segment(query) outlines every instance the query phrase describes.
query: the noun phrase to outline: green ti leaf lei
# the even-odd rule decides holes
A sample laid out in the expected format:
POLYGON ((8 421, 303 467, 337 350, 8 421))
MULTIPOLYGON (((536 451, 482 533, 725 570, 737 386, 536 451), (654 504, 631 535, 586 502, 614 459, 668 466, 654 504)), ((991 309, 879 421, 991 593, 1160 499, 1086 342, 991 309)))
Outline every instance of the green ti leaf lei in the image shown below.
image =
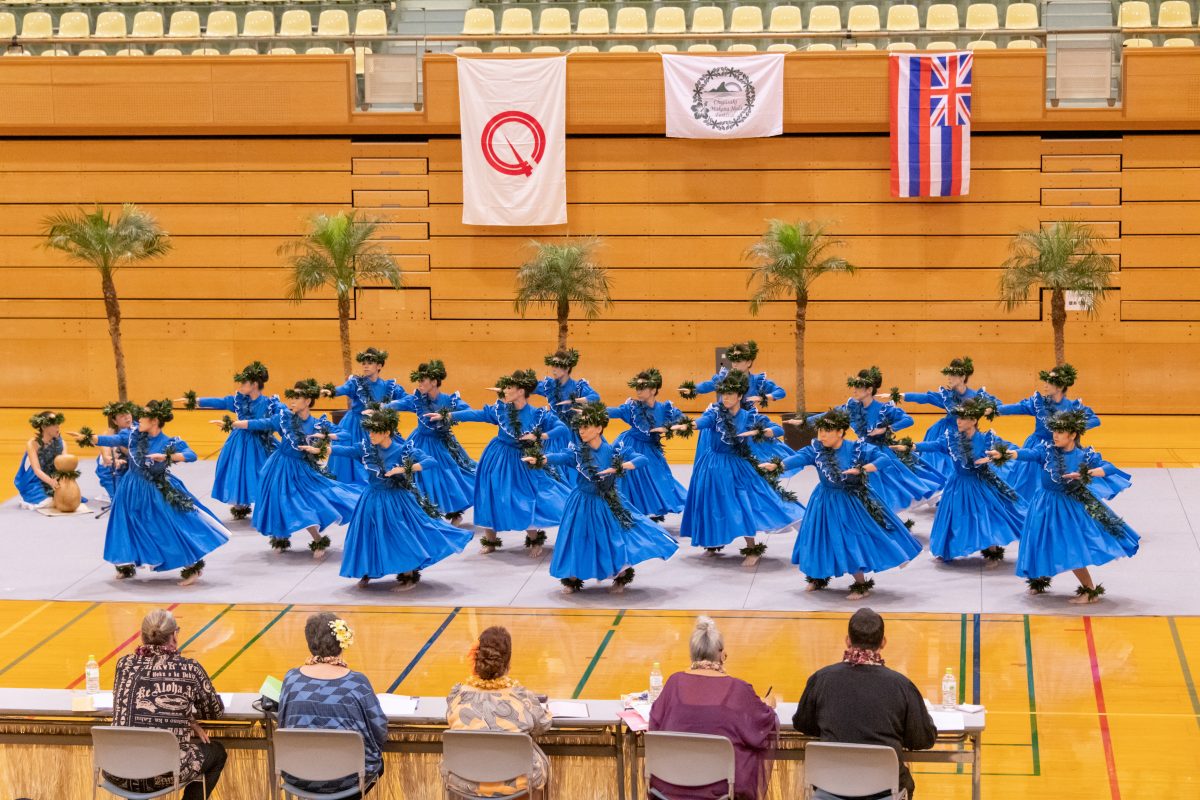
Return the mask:
POLYGON ((622 502, 616 488, 616 481, 624 471, 621 451, 614 448, 612 462, 609 466, 617 471, 603 476, 598 474, 600 470, 596 463, 593 448, 577 438, 572 447, 576 452, 577 469, 584 478, 596 486, 600 495, 622 528, 629 529, 633 527, 634 520, 632 515, 622 502))
POLYGON ((514 403, 498 403, 507 406, 507 412, 509 429, 505 431, 517 442, 520 448, 522 458, 534 458, 533 464, 529 465, 536 469, 544 469, 549 477, 557 481, 561 478, 552 465, 547 462, 543 448, 541 438, 543 431, 540 422, 527 432, 522 429, 520 418, 520 411, 514 403), (521 439, 526 434, 533 434, 531 439, 521 439))
MULTIPOLYGON (((830 483, 846 491, 861 503, 874 521, 886 531, 894 527, 884 506, 869 489, 867 472, 861 472, 857 475, 844 475, 837 458, 838 450, 814 443, 812 446, 818 450, 817 467, 830 483)), ((851 468, 862 470, 865 464, 863 449, 864 443, 862 439, 854 443, 854 456, 851 468)))
POLYGON ((360 445, 363 452, 363 463, 366 468, 397 489, 410 492, 426 515, 436 520, 441 518, 441 512, 437 505, 417 486, 412 466, 417 463, 410 451, 406 450, 400 465, 405 469, 405 473, 388 476, 386 466, 378 448, 365 440, 360 445))
MULTIPOLYGON (((234 395, 235 412, 239 420, 243 419, 248 420, 256 418, 252 410, 251 400, 249 396, 239 392, 234 395)), ((257 437, 267 453, 271 454, 276 446, 276 441, 270 430, 265 431, 247 431, 257 437)), ((226 415, 223 419, 221 430, 227 433, 233 430, 230 418, 226 415)), ((268 402, 268 414, 272 403, 268 402)))
POLYGON ((1086 513, 1114 538, 1123 538, 1126 534, 1124 520, 1120 517, 1094 495, 1088 487, 1092 477, 1088 474, 1090 461, 1094 452, 1090 447, 1084 450, 1079 469, 1081 478, 1073 480, 1067 480, 1062 477, 1067 470, 1063 453, 1060 449, 1052 445, 1048 447, 1050 455, 1050 473, 1053 480, 1061 485, 1067 497, 1082 505, 1086 513))
MULTIPOLYGON (((783 486, 782 459, 772 458, 770 463, 775 463, 776 469, 769 472, 760 469, 758 459, 754 456, 746 437, 738 437, 734 422, 734 418, 720 401, 713 404, 717 412, 718 433, 722 441, 729 445, 735 454, 754 467, 754 472, 764 480, 785 504, 798 502, 798 496, 783 486)), ((758 415, 753 409, 744 409, 747 413, 758 415)))
POLYGON ((414 395, 419 425, 424 425, 435 432, 457 466, 468 474, 475 474, 478 465, 465 450, 452 431, 453 426, 457 424, 452 412, 458 407, 459 397, 457 393, 449 396, 450 404, 443 410, 435 407, 426 394, 416 391, 414 395), (430 422, 425 415, 431 413, 441 414, 441 419, 436 422, 430 422))
POLYGON ((84 448, 88 448, 95 447, 95 433, 90 427, 84 426, 79 430, 79 435, 76 439, 77 446, 84 448))
MULTIPOLYGON (((975 465, 973 437, 964 432, 957 431, 957 442, 951 441, 951 431, 945 431, 947 445, 953 459, 968 470, 973 472, 985 483, 1010 502, 1017 502, 1020 498, 1016 491, 998 476, 993 470, 991 464, 975 465)), ((1003 457, 1008 447, 997 441, 993 433, 990 438, 988 449, 996 449, 1003 457)))
POLYGON ((234 419, 227 414, 223 415, 220 428, 221 432, 228 434, 234 429, 233 427, 234 419))
POLYGON ((185 410, 194 410, 198 407, 197 392, 193 390, 189 390, 184 393, 185 405, 185 410))
POLYGON ((695 382, 688 379, 680 384, 679 388, 681 396, 685 399, 694 399, 697 395, 697 388, 695 382))
MULTIPOLYGON (((37 457, 39 466, 44 473, 52 478, 60 477, 54 466, 54 459, 63 452, 64 448, 61 437, 57 437, 49 442, 42 442, 39 434, 38 440, 37 457)), ((47 497, 52 497, 54 493, 53 487, 43 482, 42 486, 47 497)))
MULTIPOLYGON (((302 452, 303 458, 310 468, 324 476, 333 479, 333 475, 328 470, 323 462, 328 458, 330 445, 328 435, 316 440, 317 453, 302 452)), ((292 442, 297 447, 303 444, 309 444, 309 435, 305 433, 303 421, 298 415, 289 411, 289 423, 292 442)), ((328 428, 321 420, 317 419, 314 433, 328 433, 328 428)))
POLYGON ((137 464, 140 471, 155 487, 169 506, 180 512, 192 512, 195 508, 194 502, 188 494, 182 491, 169 481, 170 469, 172 457, 177 451, 174 446, 177 440, 173 439, 169 441, 164 451, 166 458, 159 470, 157 463, 148 461, 148 452, 149 436, 143 432, 137 431, 131 434, 136 440, 132 462, 137 464))

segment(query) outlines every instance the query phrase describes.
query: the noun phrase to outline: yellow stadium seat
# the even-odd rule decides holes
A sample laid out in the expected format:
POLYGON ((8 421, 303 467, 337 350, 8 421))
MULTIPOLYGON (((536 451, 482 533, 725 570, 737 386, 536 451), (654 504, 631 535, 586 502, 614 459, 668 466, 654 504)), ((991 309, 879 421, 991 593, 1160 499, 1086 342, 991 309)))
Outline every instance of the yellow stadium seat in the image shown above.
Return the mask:
POLYGON ((809 16, 808 31, 833 31, 842 30, 840 8, 834 5, 816 5, 811 9, 809 16))
POLYGON ((920 28, 918 7, 914 5, 901 4, 888 7, 886 27, 890 31, 914 31, 920 28))
POLYGON ((237 35, 237 19, 234 11, 224 10, 209 12, 206 22, 204 36, 218 38, 229 38, 237 35))
POLYGON ((925 29, 936 31, 955 30, 960 29, 958 7, 949 3, 937 3, 930 6, 927 11, 925 29))
POLYGON ((953 41, 939 40, 928 43, 924 49, 930 51, 951 51, 959 49, 953 41))
POLYGON ((326 9, 321 11, 318 18, 316 35, 330 37, 342 37, 350 35, 350 21, 348 13, 344 10, 338 9, 326 9))
POLYGON ((533 33, 533 18, 530 10, 526 8, 516 8, 511 7, 504 9, 502 14, 499 32, 502 35, 527 35, 533 33))
POLYGON ((14 51, 6 49, 2 56, 7 57, 31 57, 32 53, 26 50, 14 51))
POLYGON ((1152 40, 1144 38, 1127 38, 1122 43, 1123 47, 1136 49, 1141 48, 1153 48, 1154 46, 1152 40))
POLYGON ((480 54, 483 52, 481 48, 474 46, 460 46, 455 48, 453 52, 457 55, 480 54))
POLYGON ((306 48, 305 53, 307 55, 336 55, 336 51, 332 47, 326 46, 311 46, 306 48))
POLYGON ((757 48, 755 45, 747 43, 735 43, 726 48, 726 52, 741 53, 751 53, 758 52, 757 48))
POLYGON ((582 35, 608 35, 610 28, 610 22, 607 8, 590 7, 579 10, 576 26, 576 33, 582 35))
POLYGON ((1187 0, 1164 0, 1158 8, 1158 27, 1190 27, 1192 23, 1191 6, 1187 0))
POLYGON ((268 55, 277 56, 293 56, 297 54, 295 49, 293 47, 283 46, 273 46, 268 49, 268 55))
POLYGON ((629 34, 636 35, 648 33, 647 15, 643 7, 622 7, 617 12, 613 32, 617 34, 629 34))
POLYGON ((1126 0, 1119 6, 1118 19, 1118 26, 1124 28, 1139 28, 1152 26, 1149 4, 1144 0, 1126 0))
POLYGON ((1005 20, 1005 29, 1035 29, 1039 25, 1037 6, 1033 3, 1025 2, 1009 3, 1006 9, 1005 20))
POLYGON ((1012 40, 1008 42, 1006 49, 1036 49, 1040 46, 1036 41, 1027 39, 1023 39, 1019 40, 1012 40))
POLYGON ((846 50, 861 51, 873 51, 877 49, 873 43, 865 42, 860 42, 849 45, 847 45, 846 50))
POLYGON ((311 36, 313 30, 311 14, 308 10, 300 9, 292 9, 284 12, 280 20, 278 36, 311 36))
POLYGON ((253 10, 247 12, 243 20, 241 36, 246 37, 254 37, 258 38, 275 36, 275 22, 274 15, 271 11, 263 10, 253 10))
POLYGON ((462 33, 466 35, 492 35, 496 33, 494 12, 487 8, 473 8, 466 11, 462 33))
POLYGON ((1169 38, 1164 41, 1164 47, 1194 47, 1195 43, 1192 39, 1176 37, 1174 38, 1169 38))
POLYGON ((966 47, 967 49, 972 51, 977 50, 994 50, 998 48, 996 42, 989 40, 976 40, 968 43, 966 47))
POLYGON ((0 39, 10 39, 16 35, 16 17, 12 12, 0 11, 0 39))
POLYGON ((154 10, 136 12, 132 24, 132 36, 145 38, 160 37, 164 36, 164 20, 161 12, 154 10))
POLYGON ((900 41, 889 43, 886 48, 889 51, 914 51, 918 49, 913 42, 900 41))
POLYGON ((768 46, 767 48, 767 52, 778 53, 788 53, 795 52, 797 49, 795 45, 787 43, 776 43, 768 46))
POLYGON ((521 48, 516 46, 497 46, 492 49, 491 52, 497 54, 517 54, 522 53, 521 48))
POLYGON ((761 9, 756 6, 737 6, 732 11, 729 28, 729 32, 742 33, 758 33, 763 31, 764 23, 761 9))
POLYGON ((96 48, 90 48, 88 49, 84 49, 77 54, 82 57, 105 57, 108 55, 105 50, 96 48))
POLYGON ((832 44, 826 43, 814 43, 809 45, 805 48, 807 52, 832 52, 836 51, 836 47, 832 44))
POLYGON ((127 47, 118 50, 115 52, 115 56, 120 57, 138 57, 145 56, 146 54, 145 50, 139 47, 127 47))
POLYGON ((639 52, 638 48, 634 45, 618 44, 610 47, 607 52, 612 53, 635 53, 639 52))
POLYGON ((108 11, 100 13, 97 17, 93 35, 98 38, 119 38, 127 35, 127 19, 124 13, 116 11, 108 11))
POLYGON ((384 36, 388 34, 388 26, 386 13, 381 9, 363 9, 358 11, 355 16, 354 30, 355 36, 384 36))
POLYGON ((704 43, 702 44, 694 44, 688 47, 688 53, 713 53, 718 52, 718 48, 715 45, 704 43))
POLYGON ((873 5, 855 5, 850 7, 847 19, 847 26, 850 31, 880 31, 880 16, 878 7, 873 5))
POLYGON ((555 53, 553 54, 561 53, 561 49, 559 47, 551 45, 540 45, 533 47, 530 51, 531 53, 540 54, 548 54, 555 53))
POLYGON ((42 57, 68 57, 70 54, 68 50, 56 47, 54 48, 48 48, 41 51, 38 55, 42 57))
POLYGON ((797 6, 784 5, 772 7, 770 16, 768 30, 772 32, 790 33, 802 31, 802 10, 797 6))
POLYGON ((235 56, 254 56, 258 55, 258 51, 254 48, 246 47, 240 47, 231 49, 228 55, 235 56))
POLYGON ((155 56, 182 56, 183 54, 180 49, 172 47, 160 47, 155 50, 153 54, 155 56))
POLYGON ((653 27, 653 32, 657 34, 678 34, 686 32, 686 23, 684 11, 681 7, 660 7, 655 11, 653 27))
POLYGON ((53 25, 51 15, 46 12, 37 11, 25 13, 21 20, 21 28, 20 39, 31 39, 50 38, 53 34, 53 25))
POLYGON ((202 47, 204 46, 194 48, 189 55, 196 56, 217 56, 222 55, 218 49, 211 47, 202 47))
POLYGON ((200 22, 198 13, 194 11, 184 10, 171 13, 167 36, 192 38, 200 36, 200 22))
POLYGON ((578 45, 580 46, 572 47, 568 52, 569 54, 580 53, 598 53, 600 52, 598 47, 590 45, 578 45))
MULTIPOLYGON (((90 20, 88 14, 84 12, 73 11, 64 13, 60 16, 57 36, 64 38, 86 38, 90 36, 90 20)), ((122 17, 123 23, 123 15, 117 14, 122 17)))
POLYGON ((725 31, 725 23, 723 11, 720 7, 712 6, 703 6, 695 9, 693 13, 691 31, 695 33, 721 33, 725 31))
POLYGON ((999 28, 999 20, 997 8, 994 3, 971 3, 966 10, 965 27, 969 30, 989 30, 999 28))
POLYGON ((678 52, 678 47, 673 44, 659 43, 661 44, 655 44, 648 48, 648 52, 661 53, 674 53, 678 52))
POLYGON ((570 13, 566 8, 552 7, 541 11, 538 23, 538 35, 570 35, 572 31, 570 13))

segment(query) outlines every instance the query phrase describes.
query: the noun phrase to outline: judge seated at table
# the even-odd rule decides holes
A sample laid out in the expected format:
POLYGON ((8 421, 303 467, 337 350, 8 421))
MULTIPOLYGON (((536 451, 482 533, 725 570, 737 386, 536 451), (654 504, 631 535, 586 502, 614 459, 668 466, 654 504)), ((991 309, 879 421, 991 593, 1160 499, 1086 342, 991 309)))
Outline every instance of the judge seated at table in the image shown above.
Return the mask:
MULTIPOLYGON (((881 652, 886 644, 883 618, 871 609, 862 607, 851 617, 842 662, 818 670, 808 680, 793 720, 796 731, 830 742, 882 745, 894 748, 900 759, 900 786, 913 798, 914 781, 903 759, 903 750, 924 750, 934 746, 937 731, 920 692, 908 677, 886 667, 881 652)), ((828 800, 839 797, 817 788, 817 800, 828 800)))
MULTIPOLYGON (((367 793, 375 786, 383 771, 382 750, 387 738, 387 718, 368 678, 363 674, 349 669, 343 654, 354 643, 354 633, 345 621, 329 611, 310 615, 305 625, 305 637, 311 654, 303 666, 290 670, 284 679, 279 703, 278 724, 279 728, 309 728, 325 730, 351 730, 361 734, 364 746, 367 793)), ((304 781, 284 775, 288 782, 305 791, 323 794, 333 794, 358 787, 357 775, 326 781, 304 781)), ((344 800, 357 800, 363 796, 356 791, 344 800)))
MULTIPOLYGON (((775 710, 776 696, 770 693, 761 700, 750 683, 728 675, 725 670, 726 654, 722 635, 710 617, 700 616, 690 640, 691 669, 671 675, 652 706, 649 724, 651 730, 724 736, 732 742, 735 752, 735 800, 756 800, 765 796, 778 734, 778 718, 775 710)), ((728 788, 724 782, 702 787, 678 787, 654 778, 651 787, 672 800, 706 800, 725 796, 728 788)))

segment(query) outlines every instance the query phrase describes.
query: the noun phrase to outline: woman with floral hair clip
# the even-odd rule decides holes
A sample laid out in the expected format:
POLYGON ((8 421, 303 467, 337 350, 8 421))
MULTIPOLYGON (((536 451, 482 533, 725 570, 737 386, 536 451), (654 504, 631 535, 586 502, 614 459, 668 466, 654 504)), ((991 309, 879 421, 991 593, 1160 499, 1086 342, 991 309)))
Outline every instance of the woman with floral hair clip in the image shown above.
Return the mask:
MULTIPOLYGON (((380 377, 389 356, 387 351, 369 347, 354 356, 361 372, 357 375, 350 375, 342 385, 337 387, 327 386, 321 389, 322 396, 343 396, 349 399, 350 405, 338 426, 337 434, 343 444, 352 444, 365 439, 362 423, 363 412, 372 407, 388 404, 405 396, 406 390, 394 380, 380 377)), ((366 484, 367 474, 358 460, 336 455, 329 463, 329 470, 337 480, 347 483, 366 484)))
POLYGON ((633 508, 657 522, 662 522, 666 514, 682 512, 686 499, 686 489, 674 476, 665 456, 663 442, 675 436, 689 437, 694 429, 692 420, 670 402, 658 400, 658 393, 662 386, 662 375, 656 368, 650 368, 637 374, 626 384, 636 393, 619 406, 607 408, 608 417, 621 420, 631 426, 614 440, 613 447, 643 457, 645 462, 640 468, 621 476, 618 484, 633 508))
POLYGON ((36 434, 26 442, 20 465, 14 479, 14 485, 20 494, 22 508, 31 509, 53 505, 54 492, 59 487, 53 460, 67 451, 61 433, 61 426, 65 419, 63 414, 52 411, 44 411, 30 417, 29 422, 36 434))

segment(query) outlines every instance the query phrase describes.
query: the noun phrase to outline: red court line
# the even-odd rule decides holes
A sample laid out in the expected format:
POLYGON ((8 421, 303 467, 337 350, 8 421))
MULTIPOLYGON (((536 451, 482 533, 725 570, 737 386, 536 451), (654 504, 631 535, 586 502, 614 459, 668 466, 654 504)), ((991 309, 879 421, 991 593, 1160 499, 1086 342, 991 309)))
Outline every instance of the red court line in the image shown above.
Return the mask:
POLYGON ((1107 769, 1112 800, 1121 800, 1121 796, 1116 768, 1111 736, 1107 715, 1091 621, 1090 617, 1084 616, 1083 622, 1091 669, 1099 722, 1107 769))
MULTIPOLYGON (((123 650, 141 635, 139 630, 98 661, 98 665, 103 665, 123 650)), ((74 689, 84 682, 86 678, 86 674, 81 674, 65 688, 70 689, 74 689)), ((173 611, 179 607, 180 603, 176 603, 169 606, 166 610, 173 611)))

